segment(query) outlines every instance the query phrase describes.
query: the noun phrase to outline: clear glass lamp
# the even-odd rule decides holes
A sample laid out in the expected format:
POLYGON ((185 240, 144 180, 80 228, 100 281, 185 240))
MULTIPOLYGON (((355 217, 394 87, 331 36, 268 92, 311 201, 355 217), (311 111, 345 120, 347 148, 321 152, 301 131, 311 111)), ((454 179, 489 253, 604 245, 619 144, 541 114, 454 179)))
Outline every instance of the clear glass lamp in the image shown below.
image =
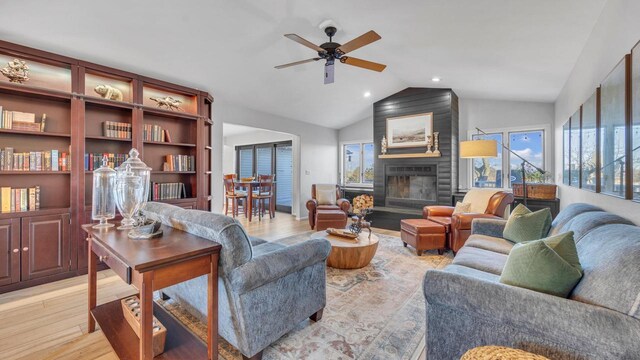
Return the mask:
POLYGON ((129 158, 117 169, 116 186, 116 203, 119 211, 123 217, 119 230, 128 229, 133 228, 136 222, 134 216, 145 207, 149 196, 150 178, 150 173, 151 169, 145 163, 140 160, 138 151, 134 148, 129 153, 129 158))
POLYGON ((107 162, 107 157, 105 156, 102 160, 102 166, 93 172, 93 186, 92 209, 92 219, 100 222, 92 227, 97 229, 113 227, 115 225, 107 222, 109 220, 115 218, 116 204, 115 198, 116 178, 116 171, 108 167, 107 162))

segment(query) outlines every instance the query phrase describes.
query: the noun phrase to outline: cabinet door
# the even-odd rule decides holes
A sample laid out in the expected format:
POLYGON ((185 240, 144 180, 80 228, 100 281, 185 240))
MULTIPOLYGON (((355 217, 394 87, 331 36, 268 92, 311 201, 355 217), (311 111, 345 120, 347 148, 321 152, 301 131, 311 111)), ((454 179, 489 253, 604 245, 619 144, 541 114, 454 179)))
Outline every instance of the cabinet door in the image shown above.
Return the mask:
POLYGON ((6 285, 20 281, 20 232, 19 219, 6 219, 4 220, 0 220, 0 286, 6 285))
POLYGON ((22 280, 29 280, 61 273, 69 271, 70 247, 69 224, 69 214, 54 215, 29 217, 22 218, 22 232, 21 236, 22 256, 22 280))

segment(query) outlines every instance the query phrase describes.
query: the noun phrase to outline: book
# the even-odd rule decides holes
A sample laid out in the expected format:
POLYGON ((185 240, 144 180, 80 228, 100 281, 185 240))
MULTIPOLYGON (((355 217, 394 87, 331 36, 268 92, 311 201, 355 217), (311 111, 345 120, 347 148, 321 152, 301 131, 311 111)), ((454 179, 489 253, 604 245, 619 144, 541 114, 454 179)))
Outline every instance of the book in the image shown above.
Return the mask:
POLYGON ((9 187, 1 187, 0 190, 0 200, 1 204, 0 207, 0 211, 3 213, 7 213, 11 211, 11 188, 9 187))
POLYGON ((35 188, 29 188, 28 191, 28 209, 31 211, 36 210, 36 198, 35 193, 36 195, 35 188))
POLYGON ((59 154, 58 150, 52 150, 51 153, 51 170, 54 171, 59 171, 59 154))
POLYGON ((15 111, 13 111, 12 114, 14 123, 16 122, 35 123, 35 114, 33 113, 27 113, 15 111))

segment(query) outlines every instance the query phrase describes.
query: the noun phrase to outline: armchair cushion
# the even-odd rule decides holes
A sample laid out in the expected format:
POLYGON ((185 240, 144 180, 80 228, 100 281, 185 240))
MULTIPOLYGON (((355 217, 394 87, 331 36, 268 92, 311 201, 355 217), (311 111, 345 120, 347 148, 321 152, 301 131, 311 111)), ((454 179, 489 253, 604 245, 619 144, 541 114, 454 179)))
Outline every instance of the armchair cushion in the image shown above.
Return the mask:
POLYGON ((316 199, 320 205, 336 205, 335 189, 323 189, 319 188, 317 189, 316 190, 316 199))
POLYGON ((470 203, 471 207, 469 212, 476 213, 484 213, 486 212, 489 201, 494 194, 500 191, 496 189, 487 189, 473 188, 466 193, 463 199, 463 203, 470 203))
POLYGON ((457 202, 454 209, 453 214, 469 213, 471 210, 471 203, 469 203, 457 202))
POLYGON ((533 212, 520 203, 513 211, 506 223, 503 234, 503 237, 508 240, 515 242, 521 242, 541 239, 547 236, 551 225, 552 219, 550 209, 546 208, 533 212))
POLYGON ((331 249, 330 243, 324 239, 314 239, 266 253, 260 256, 257 256, 250 261, 232 271, 230 275, 231 286, 236 293, 240 295, 279 279, 316 263, 325 261, 331 249))

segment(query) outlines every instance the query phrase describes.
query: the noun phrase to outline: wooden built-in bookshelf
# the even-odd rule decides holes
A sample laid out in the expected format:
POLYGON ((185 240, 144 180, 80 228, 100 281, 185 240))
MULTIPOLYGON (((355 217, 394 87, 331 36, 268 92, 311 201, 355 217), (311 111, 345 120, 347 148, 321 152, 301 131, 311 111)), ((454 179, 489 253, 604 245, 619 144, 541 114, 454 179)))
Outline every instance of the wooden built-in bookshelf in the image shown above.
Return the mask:
POLYGON ((17 152, 57 150, 61 152, 70 152, 71 165, 69 171, 0 171, 0 187, 28 188, 36 185, 40 187, 40 208, 35 211, 0 213, 0 263, 9 264, 0 268, 0 293, 85 273, 87 269, 87 251, 85 237, 80 228, 80 224, 91 223, 92 171, 85 170, 85 153, 103 153, 126 154, 133 147, 138 149, 144 162, 152 168, 151 181, 158 183, 185 183, 186 199, 162 200, 184 208, 211 210, 211 110, 213 98, 206 92, 119 70, 2 41, 0 41, 0 69, 13 59, 25 60, 30 68, 29 80, 23 84, 9 82, 6 77, 0 75, 0 106, 5 110, 34 113, 37 119, 47 114, 44 132, 34 132, 0 128, 0 148, 12 147, 17 152), (166 155, 187 155, 195 158, 195 171, 162 171, 166 155), (105 121, 130 124, 131 139, 106 136, 102 128, 105 121), (143 135, 145 124, 157 125, 169 132, 171 142, 145 141, 143 135), (94 89, 99 84, 111 85, 122 93, 122 100, 103 99, 94 89), (182 100, 181 108, 172 110, 160 108, 150 97, 167 97, 182 100))

